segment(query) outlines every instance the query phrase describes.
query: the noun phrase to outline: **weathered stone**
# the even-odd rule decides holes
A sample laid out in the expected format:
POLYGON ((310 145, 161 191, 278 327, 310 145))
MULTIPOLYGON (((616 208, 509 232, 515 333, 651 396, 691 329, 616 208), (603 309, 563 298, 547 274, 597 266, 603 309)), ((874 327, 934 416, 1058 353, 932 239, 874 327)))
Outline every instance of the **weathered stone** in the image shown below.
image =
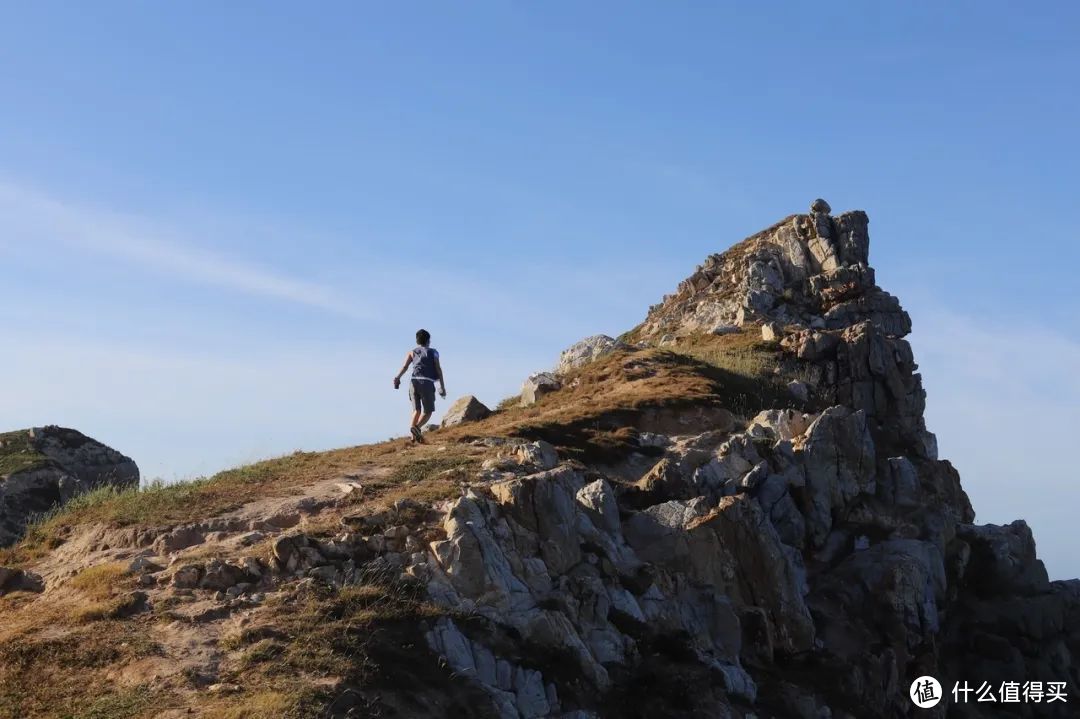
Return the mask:
POLYGON ((587 511, 593 520, 602 531, 613 533, 617 532, 620 527, 619 514, 615 496, 610 486, 603 480, 597 480, 580 488, 576 495, 576 499, 587 511))
POLYGON ((128 572, 134 574, 152 574, 163 571, 164 567, 145 556, 140 556, 132 560, 128 566, 128 572))
POLYGON ((205 566, 202 577, 199 581, 199 586, 205 589, 220 590, 224 591, 237 584, 250 581, 251 578, 243 568, 227 563, 215 558, 210 560, 205 566))
POLYGON ((790 409, 765 410, 756 415, 749 423, 747 431, 751 436, 757 436, 757 433, 774 441, 779 440, 791 440, 805 433, 815 420, 815 416, 790 409))
POLYGON ((874 445, 863 411, 853 412, 845 407, 837 406, 825 410, 806 431, 805 441, 797 454, 804 467, 809 505, 805 512, 809 537, 814 547, 821 547, 833 523, 833 515, 861 493, 873 493, 875 466, 874 445))
POLYGON ((515 455, 520 463, 534 467, 541 470, 553 469, 558 463, 558 454, 554 447, 547 441, 539 440, 520 445, 515 448, 515 455))
POLYGON ((1034 538, 1028 525, 1022 520, 1017 520, 1008 525, 961 525, 957 527, 957 537, 971 546, 971 556, 965 576, 967 584, 981 595, 1018 594, 1022 596, 1047 591, 1049 586, 1046 570, 1042 562, 1036 558, 1034 538))
POLYGON ((778 342, 783 336, 783 329, 777 322, 765 322, 761 328, 761 332, 762 340, 766 342, 778 342))
POLYGON ((561 353, 559 362, 555 371, 555 375, 564 375, 620 348, 626 346, 605 335, 595 335, 583 339, 572 345, 561 353))
POLYGON ((441 426, 448 427, 484 419, 491 414, 490 410, 474 396, 467 395, 458 399, 451 405, 442 419, 441 426))
POLYGON ((172 582, 173 586, 179 589, 191 589, 198 586, 202 575, 202 566, 195 564, 188 564, 180 567, 172 574, 172 582))
POLYGON ((205 539, 204 533, 194 526, 184 526, 175 528, 169 532, 160 536, 154 543, 153 548, 154 552, 159 555, 165 555, 203 543, 205 539))
POLYGON ((529 376, 523 384, 521 392, 521 406, 530 406, 534 404, 544 396, 561 388, 561 383, 553 374, 545 372, 540 372, 529 376))

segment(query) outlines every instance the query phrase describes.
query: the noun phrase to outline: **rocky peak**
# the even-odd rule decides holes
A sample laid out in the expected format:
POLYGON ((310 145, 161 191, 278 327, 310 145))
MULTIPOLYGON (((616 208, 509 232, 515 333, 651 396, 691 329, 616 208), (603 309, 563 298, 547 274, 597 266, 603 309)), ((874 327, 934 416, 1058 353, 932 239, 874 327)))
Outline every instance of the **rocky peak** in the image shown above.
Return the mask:
POLYGON ((877 287, 873 270, 869 265, 869 221, 865 212, 856 209, 832 217, 828 203, 820 199, 813 201, 810 213, 793 215, 719 254, 712 255, 659 304, 652 307, 643 323, 636 330, 637 339, 655 343, 668 341, 680 335, 727 331, 752 323, 772 321, 799 328, 841 330, 863 320, 870 320, 887 335, 901 337, 909 333, 912 325, 896 298, 877 287))

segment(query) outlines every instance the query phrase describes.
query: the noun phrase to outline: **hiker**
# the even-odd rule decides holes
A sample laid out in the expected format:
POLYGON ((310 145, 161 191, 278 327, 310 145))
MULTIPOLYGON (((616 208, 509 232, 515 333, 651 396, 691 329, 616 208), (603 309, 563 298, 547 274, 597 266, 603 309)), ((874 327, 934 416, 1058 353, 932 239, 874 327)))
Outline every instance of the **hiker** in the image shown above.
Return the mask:
POLYGON ((435 396, 435 381, 439 382, 439 394, 443 399, 447 396, 438 352, 430 346, 430 333, 423 329, 416 331, 417 346, 408 353, 400 370, 393 381, 394 389, 400 388, 400 380, 412 363, 413 367, 409 395, 413 408, 412 420, 410 431, 414 442, 423 443, 421 428, 431 416, 434 410, 435 396))

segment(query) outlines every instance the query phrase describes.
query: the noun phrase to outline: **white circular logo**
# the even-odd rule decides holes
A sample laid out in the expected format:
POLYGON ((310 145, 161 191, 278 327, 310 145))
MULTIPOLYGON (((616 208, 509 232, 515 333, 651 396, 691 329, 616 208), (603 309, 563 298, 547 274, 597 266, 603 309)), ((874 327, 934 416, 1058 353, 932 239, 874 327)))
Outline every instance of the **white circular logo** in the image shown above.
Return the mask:
POLYGON ((909 695, 912 701, 917 707, 925 709, 934 707, 942 700, 942 688, 938 680, 931 676, 926 675, 917 678, 911 685, 909 695))

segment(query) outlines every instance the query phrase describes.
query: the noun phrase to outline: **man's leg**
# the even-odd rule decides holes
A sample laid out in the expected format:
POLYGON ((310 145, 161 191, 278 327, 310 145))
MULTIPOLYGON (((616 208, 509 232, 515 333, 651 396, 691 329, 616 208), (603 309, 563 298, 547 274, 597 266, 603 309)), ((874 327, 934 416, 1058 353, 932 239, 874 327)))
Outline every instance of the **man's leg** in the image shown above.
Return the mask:
POLYGON ((409 397, 413 406, 413 411, 410 428, 410 433, 414 442, 421 442, 419 426, 422 413, 422 396, 417 392, 416 381, 410 381, 409 397))
POLYGON ((423 411, 417 423, 417 427, 422 429, 433 413, 434 409, 434 400, 435 392, 433 383, 423 382, 420 394, 420 404, 423 411))

